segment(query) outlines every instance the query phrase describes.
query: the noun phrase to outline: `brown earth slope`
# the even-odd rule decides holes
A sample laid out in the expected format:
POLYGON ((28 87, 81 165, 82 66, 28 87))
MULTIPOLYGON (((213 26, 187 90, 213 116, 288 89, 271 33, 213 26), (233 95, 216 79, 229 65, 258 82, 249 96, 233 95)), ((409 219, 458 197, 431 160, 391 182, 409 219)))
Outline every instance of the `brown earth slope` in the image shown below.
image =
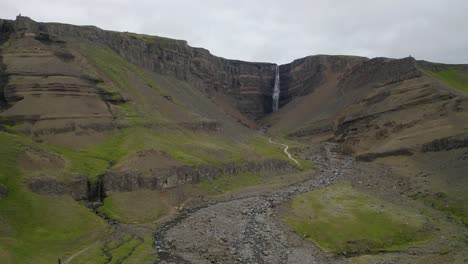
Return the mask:
MULTIPOLYGON (((296 77, 294 80, 300 83, 302 94, 293 99, 278 112, 261 121, 269 127, 272 133, 285 135, 290 138, 307 142, 331 141, 340 142, 345 152, 355 155, 359 160, 383 163, 392 167, 400 174, 412 181, 413 190, 407 194, 417 197, 438 208, 451 213, 466 223, 468 210, 466 205, 468 186, 466 153, 468 145, 468 95, 465 90, 468 86, 468 71, 466 65, 451 65, 431 63, 410 58, 398 59, 377 58, 369 60, 354 58, 354 64, 345 68, 341 62, 322 61, 320 66, 309 70, 305 77, 296 77), (324 73, 331 72, 328 76, 336 76, 330 81, 322 77, 324 73)), ((287 68, 294 68, 294 64, 281 66, 287 68)), ((300 69, 304 67, 295 65, 300 69)))

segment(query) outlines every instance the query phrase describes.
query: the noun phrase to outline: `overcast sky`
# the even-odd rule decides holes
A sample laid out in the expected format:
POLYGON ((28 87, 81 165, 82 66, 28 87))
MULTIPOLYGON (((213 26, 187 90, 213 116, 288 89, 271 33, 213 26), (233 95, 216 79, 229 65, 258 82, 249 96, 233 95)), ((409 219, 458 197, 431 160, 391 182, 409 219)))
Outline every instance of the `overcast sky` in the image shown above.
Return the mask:
POLYGON ((450 63, 468 63, 468 0, 337 0, 206 0, 69 0, 0 0, 0 18, 13 19, 20 12, 36 21, 47 22, 58 22, 82 25, 95 25, 104 29, 143 33, 187 40, 191 46, 208 48, 213 54, 232 59, 286 63, 298 58, 315 54, 343 54, 367 56, 404 57, 411 55, 419 59, 450 63))

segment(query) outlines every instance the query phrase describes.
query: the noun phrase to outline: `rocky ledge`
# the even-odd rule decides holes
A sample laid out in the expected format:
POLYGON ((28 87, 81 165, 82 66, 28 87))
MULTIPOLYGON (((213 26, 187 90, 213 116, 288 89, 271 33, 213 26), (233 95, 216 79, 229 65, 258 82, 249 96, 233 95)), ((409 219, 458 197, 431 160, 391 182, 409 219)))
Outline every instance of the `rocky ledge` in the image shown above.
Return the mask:
POLYGON ((181 166, 174 166, 170 168, 165 168, 155 169, 148 172, 144 172, 136 170, 112 171, 108 171, 103 177, 102 181, 104 191, 132 191, 140 189, 149 189, 153 190, 170 188, 185 184, 191 184, 196 183, 204 179, 215 179, 224 176, 234 176, 243 173, 253 173, 257 174, 272 173, 287 173, 297 170, 289 161, 283 160, 268 159, 261 161, 253 161, 241 164, 233 163, 227 164, 220 168, 208 165, 202 165, 195 167, 185 165, 181 166))
MULTIPOLYGON (((144 172, 136 170, 110 170, 95 181, 91 181, 82 175, 76 174, 66 177, 69 180, 62 180, 43 174, 39 174, 29 178, 26 183, 32 191, 40 194, 55 195, 61 195, 68 194, 77 200, 94 200, 99 198, 105 196, 106 192, 117 191, 133 191, 141 189, 157 190, 171 188, 186 184, 193 184, 205 179, 215 179, 222 176, 235 176, 241 173, 253 173, 258 174, 273 173, 277 174, 293 172, 297 169, 288 161, 282 160, 269 159, 261 161, 254 161, 241 164, 232 163, 224 165, 222 168, 206 165, 202 165, 195 167, 185 165, 168 168, 161 168, 152 170, 148 172, 144 172)), ((0 186, 0 197, 7 194, 0 186)))

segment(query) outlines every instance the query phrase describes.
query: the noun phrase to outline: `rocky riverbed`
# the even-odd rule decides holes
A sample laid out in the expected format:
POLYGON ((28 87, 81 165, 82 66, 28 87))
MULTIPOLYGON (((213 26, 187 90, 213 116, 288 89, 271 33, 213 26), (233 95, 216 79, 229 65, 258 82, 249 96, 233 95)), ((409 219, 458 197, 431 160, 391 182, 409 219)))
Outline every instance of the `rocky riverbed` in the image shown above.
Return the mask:
POLYGON ((155 235, 155 247, 158 254, 157 263, 330 263, 350 263, 350 255, 339 255, 322 250, 309 240, 304 239, 294 232, 283 222, 290 200, 300 194, 325 187, 340 182, 347 182, 359 189, 391 203, 412 208, 415 212, 424 213, 436 227, 433 232, 432 238, 424 243, 400 251, 375 253, 366 257, 364 263, 439 263, 448 259, 461 260, 468 258, 466 243, 462 242, 467 235, 465 227, 449 216, 405 195, 410 192, 413 185, 410 180, 395 173, 391 167, 373 163, 360 162, 349 156, 341 154, 339 145, 332 143, 324 143, 319 146, 309 148, 298 155, 313 162, 317 168, 304 181, 275 189, 263 189, 243 191, 186 207, 170 220, 160 226, 155 235))
POLYGON ((278 189, 245 194, 241 194, 226 201, 213 202, 194 208, 185 209, 173 220, 162 226, 156 234, 155 238, 156 248, 159 253, 159 263, 343 263, 347 261, 342 257, 325 253, 309 242, 303 240, 284 226, 278 219, 281 212, 281 205, 296 195, 316 189, 325 187, 336 182, 338 178, 349 173, 354 159, 337 154, 335 144, 324 144, 310 156, 318 169, 312 173, 307 181, 278 189))

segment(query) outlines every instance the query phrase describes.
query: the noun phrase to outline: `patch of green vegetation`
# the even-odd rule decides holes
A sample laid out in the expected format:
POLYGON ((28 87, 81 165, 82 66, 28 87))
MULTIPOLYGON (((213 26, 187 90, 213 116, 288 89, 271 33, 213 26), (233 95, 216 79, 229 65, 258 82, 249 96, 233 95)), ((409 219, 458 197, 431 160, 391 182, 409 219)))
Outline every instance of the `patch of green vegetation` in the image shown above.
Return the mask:
POLYGON ((146 82, 146 84, 155 89, 162 95, 170 95, 161 87, 141 69, 135 65, 129 62, 113 51, 108 48, 100 48, 95 46, 89 45, 83 45, 81 48, 84 53, 84 55, 88 58, 112 80, 116 82, 116 85, 121 86, 121 88, 129 88, 131 84, 128 78, 126 71, 127 70, 131 72, 137 76, 142 80, 146 82))
POLYGON ((303 171, 307 171, 314 170, 315 168, 312 162, 308 161, 309 160, 298 159, 296 157, 296 161, 297 159, 299 163, 300 164, 299 168, 303 171))
POLYGON ((109 167, 111 163, 118 160, 125 155, 132 151, 135 151, 139 146, 128 140, 128 130, 123 130, 121 131, 117 131, 111 132, 106 140, 96 145, 78 150, 71 149, 60 146, 48 146, 48 148, 62 155, 65 159, 69 161, 69 168, 71 171, 86 175, 89 179, 96 180, 97 176, 104 173, 109 167))
POLYGON ((70 261, 70 264, 103 264, 107 262, 108 258, 103 251, 104 245, 100 244, 90 248, 77 256, 70 261))
POLYGON ((463 197, 453 197, 449 194, 443 192, 439 192, 432 195, 423 195, 425 196, 417 195, 413 196, 413 197, 422 201, 426 204, 436 209, 444 212, 466 225, 468 224, 468 211, 466 201, 463 197))
POLYGON ((4 49, 9 47, 11 44, 11 39, 8 39, 5 41, 0 45, 0 49, 4 49))
POLYGON ((455 88, 459 89, 463 91, 468 92, 468 72, 461 70, 454 66, 451 66, 447 65, 443 70, 439 71, 432 71, 424 69, 422 70, 435 78, 445 82, 451 86, 455 88))
POLYGON ((70 261, 71 264, 93 264, 116 263, 128 264, 133 263, 154 263, 156 256, 152 247, 152 239, 151 235, 146 236, 143 238, 136 236, 127 233, 106 242, 101 242, 80 254, 70 261))
POLYGON ((263 187, 275 188, 292 184, 304 180, 308 175, 304 173, 289 174, 285 175, 276 174, 278 175, 246 173, 242 173, 238 175, 234 175, 224 176, 214 179, 206 179, 196 184, 201 188, 206 194, 211 195, 217 195, 226 193, 237 190, 250 188, 263 187))
MULTIPOLYGON (((241 163, 254 160, 273 159, 289 160, 280 146, 269 143, 266 138, 256 136, 247 138, 243 141, 235 141, 222 136, 212 135, 180 129, 175 129, 168 131, 158 131, 147 129, 143 127, 134 127, 111 132, 106 140, 98 144, 77 150, 59 146, 47 146, 48 149, 60 154, 68 161, 69 170, 86 176, 91 179, 95 179, 109 169, 110 164, 116 163, 126 156, 139 150, 152 148, 164 151, 173 157, 188 165, 196 166, 207 164, 221 168, 226 163, 241 163)), ((312 164, 308 161, 298 159, 307 168, 312 168, 312 164)))
MULTIPOLYGON (((312 162, 300 158, 293 154, 300 152, 303 148, 304 150, 304 145, 297 141, 289 140, 282 138, 278 139, 274 139, 273 141, 279 143, 285 144, 289 146, 288 151, 293 157, 295 159, 299 162, 300 166, 296 166, 298 165, 294 162, 290 163, 295 166, 299 169, 303 171, 309 171, 314 169, 314 166, 312 162)), ((288 158, 286 159, 290 160, 284 152, 284 148, 283 146, 274 144, 279 151, 280 149, 280 152, 276 152, 276 155, 282 155, 282 159, 288 158)), ((259 136, 260 140, 265 140, 265 138, 259 136)), ((267 141, 268 144, 272 145, 273 144, 267 141)))
MULTIPOLYGON (((23 185, 21 172, 17 166, 16 154, 25 146, 45 149, 62 155, 67 161, 66 170, 81 173, 92 179, 105 172, 114 163, 139 150, 152 148, 164 151, 186 164, 195 166, 203 164, 220 166, 232 162, 244 162, 269 158, 288 159, 279 147, 268 143, 266 138, 254 137, 238 141, 226 138, 222 135, 212 135, 185 130, 151 130, 140 126, 111 132, 106 140, 93 146, 76 149, 34 142, 27 137, 0 132, 0 160, 0 183, 8 187, 8 196, 0 201, 0 241, 0 260, 4 262, 26 262, 32 259, 38 263, 49 263, 62 256, 68 256, 91 244, 107 232, 107 225, 84 207, 67 196, 43 196, 32 193, 23 185)), ((158 203, 157 197, 142 195, 141 203, 129 204, 129 200, 136 202, 137 198, 124 196, 127 194, 111 194, 102 209, 105 213, 124 222, 141 222, 152 221, 165 214, 166 207, 158 203), (144 200, 153 199, 155 208, 147 210, 144 200)), ((217 185, 222 192, 254 185, 291 183, 291 178, 275 181, 275 177, 245 175, 216 180, 212 185, 204 185, 212 190, 217 185)), ((134 248, 139 254, 138 260, 149 260, 151 244, 134 248)), ((104 258, 99 250, 93 249, 97 259, 104 258)))
POLYGON ((0 124, 0 131, 2 131, 12 134, 18 133, 18 132, 17 128, 15 124, 8 124, 4 122, 3 122, 1 123, 0 124))
POLYGON ((128 32, 124 33, 134 38, 143 40, 144 41, 147 43, 153 43, 159 38, 155 36, 150 36, 150 35, 134 33, 130 32, 128 32))
POLYGON ((441 255, 445 255, 450 253, 454 250, 453 249, 448 247, 444 247, 444 248, 439 249, 437 253, 441 255))
POLYGON ((136 89, 135 84, 130 80, 128 72, 131 72, 144 82, 149 86, 157 90, 161 96, 168 96, 169 94, 162 88, 146 73, 135 65, 130 63, 112 50, 108 48, 102 48, 92 45, 82 45, 81 49, 84 55, 106 76, 112 81, 112 88, 108 83, 106 88, 112 91, 119 92, 126 92, 132 94, 134 98, 138 98, 137 102, 141 103, 132 111, 138 115, 136 116, 144 117, 148 122, 150 121, 154 123, 169 123, 157 110, 152 103, 148 101, 140 91, 136 89))
POLYGON ((143 243, 136 247, 130 256, 121 263, 124 264, 132 264, 136 263, 141 264, 153 264, 157 258, 157 254, 154 252, 153 245, 153 238, 150 236, 148 236, 143 238, 143 243))
POLYGON ((1 263, 48 263, 53 263, 60 257, 71 253, 86 245, 91 243, 107 232, 108 225, 82 205, 76 202, 69 196, 42 196, 31 192, 23 185, 21 172, 17 165, 17 154, 23 147, 33 143, 29 139, 16 135, 0 132, 0 171, 0 183, 8 187, 8 195, 0 201, 0 251, 8 252, 7 259, 0 259, 1 263))
POLYGON ((248 140, 249 143, 256 152, 262 155, 278 159, 282 159, 284 160, 289 158, 286 155, 283 151, 284 147, 274 144, 270 143, 265 137, 257 136, 251 136, 248 140))
POLYGON ((163 204, 159 192, 155 191, 142 190, 140 191, 113 193, 109 194, 109 196, 104 199, 104 205, 98 209, 111 218, 119 221, 123 223, 143 223, 152 222, 169 213, 169 209, 167 205, 163 204))
POLYGON ((120 104, 117 106, 120 110, 124 114, 125 118, 124 120, 117 120, 119 123, 128 125, 129 126, 144 126, 145 122, 145 119, 140 116, 135 109, 137 108, 131 105, 132 102, 127 102, 125 103, 120 104))
POLYGON ((121 94, 114 89, 110 86, 107 84, 103 82, 101 82, 97 84, 97 88, 102 90, 112 95, 110 99, 114 101, 123 101, 124 99, 121 94))
POLYGON ((424 227, 427 221, 425 217, 401 207, 393 205, 353 189, 350 184, 339 184, 300 195, 291 201, 291 207, 285 220, 292 229, 299 235, 314 242, 323 248, 338 253, 350 253, 355 254, 380 251, 394 251, 404 249, 427 239, 429 234, 424 227))
POLYGON ((136 39, 140 39, 144 41, 144 42, 148 44, 157 43, 161 46, 166 48, 170 48, 175 44, 177 40, 156 36, 147 35, 145 34, 141 34, 129 32, 125 32, 124 34, 126 34, 131 37, 136 39))
POLYGON ((260 176, 252 173, 241 173, 243 174, 229 176, 225 176, 215 179, 210 179, 199 182, 197 185, 207 192, 207 193, 212 195, 219 194, 234 190, 241 189, 241 188, 260 184, 261 180, 260 176))
POLYGON ((114 248, 106 250, 108 254, 112 256, 109 263, 112 264, 117 264, 121 263, 131 256, 134 251, 138 247, 143 243, 143 240, 139 238, 135 237, 129 237, 131 238, 124 239, 122 243, 118 244, 118 246, 114 248))

